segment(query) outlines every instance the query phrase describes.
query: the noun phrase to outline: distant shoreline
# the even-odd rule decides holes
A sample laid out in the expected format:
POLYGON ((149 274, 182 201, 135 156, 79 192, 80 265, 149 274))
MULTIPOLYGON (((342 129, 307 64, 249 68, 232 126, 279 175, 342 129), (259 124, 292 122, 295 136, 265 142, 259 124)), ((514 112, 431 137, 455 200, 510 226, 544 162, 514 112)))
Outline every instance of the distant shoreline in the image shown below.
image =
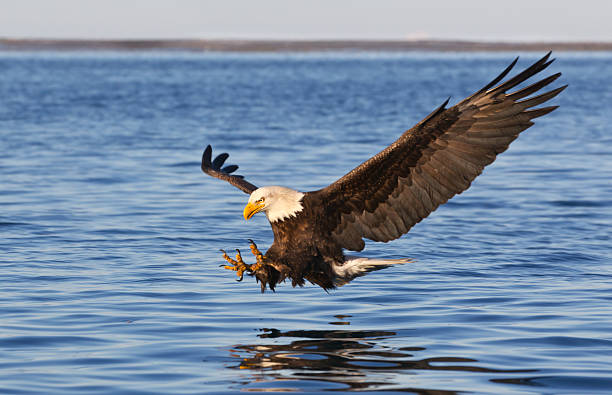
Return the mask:
POLYGON ((178 50, 200 52, 212 51, 219 52, 313 52, 336 51, 362 51, 379 52, 383 51, 400 52, 422 51, 443 52, 461 52, 544 51, 612 51, 612 42, 485 42, 453 40, 326 40, 252 40, 222 39, 134 40, 99 40, 77 39, 20 39, 0 38, 0 51, 36 51, 40 50, 73 51, 105 50, 128 51, 178 50))

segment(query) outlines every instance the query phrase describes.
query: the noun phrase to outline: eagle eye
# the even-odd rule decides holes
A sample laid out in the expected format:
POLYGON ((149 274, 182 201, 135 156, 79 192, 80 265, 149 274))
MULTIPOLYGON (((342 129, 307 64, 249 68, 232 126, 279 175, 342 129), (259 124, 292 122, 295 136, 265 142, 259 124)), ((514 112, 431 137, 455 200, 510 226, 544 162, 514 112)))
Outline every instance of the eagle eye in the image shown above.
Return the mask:
POLYGON ((259 199, 255 202, 258 203, 263 203, 265 200, 265 198, 263 197, 259 199))

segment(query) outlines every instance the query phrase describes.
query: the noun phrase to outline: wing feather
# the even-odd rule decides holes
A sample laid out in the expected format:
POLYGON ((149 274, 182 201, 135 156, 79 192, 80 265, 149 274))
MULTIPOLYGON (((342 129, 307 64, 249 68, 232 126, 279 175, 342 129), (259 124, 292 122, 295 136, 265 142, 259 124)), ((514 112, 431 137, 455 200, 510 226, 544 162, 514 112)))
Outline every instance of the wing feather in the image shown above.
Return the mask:
POLYGON ((209 144, 203 152, 201 167, 203 172, 213 177, 221 179, 226 181, 248 194, 251 194, 257 187, 244 179, 242 175, 234 175, 230 174, 238 169, 238 165, 228 165, 222 168, 221 168, 229 156, 229 154, 225 153, 220 154, 212 160, 212 148, 209 144))
POLYGON ((544 87, 548 85, 560 77, 562 73, 556 73, 525 88, 507 95, 507 98, 511 100, 518 100, 529 95, 538 91, 544 87))
POLYGON ((502 81, 516 64, 518 57, 499 75, 483 88, 454 106, 447 108, 448 100, 385 149, 357 167, 329 186, 320 190, 307 193, 304 199, 313 199, 312 206, 320 209, 319 226, 343 247, 352 250, 361 250, 364 246, 363 238, 379 241, 388 241, 399 237, 449 199, 467 189, 475 178, 523 131, 533 125, 533 119, 553 111, 557 106, 533 108, 559 95, 567 86, 560 87, 534 96, 530 96, 558 79, 561 74, 557 73, 513 92, 506 93, 549 66, 552 61, 549 54, 506 81, 502 81))

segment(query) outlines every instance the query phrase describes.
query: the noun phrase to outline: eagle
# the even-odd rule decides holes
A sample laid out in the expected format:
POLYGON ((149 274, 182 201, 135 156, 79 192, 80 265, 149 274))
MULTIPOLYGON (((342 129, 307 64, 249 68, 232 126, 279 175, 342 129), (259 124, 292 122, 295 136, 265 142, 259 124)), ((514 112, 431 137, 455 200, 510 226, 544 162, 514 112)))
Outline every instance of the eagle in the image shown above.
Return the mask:
MULTIPOLYGON (((503 81, 518 61, 518 57, 486 86, 458 103, 447 108, 448 100, 403 134, 393 143, 331 184, 319 190, 303 192, 282 186, 257 187, 242 176, 233 174, 238 169, 237 165, 223 166, 229 155, 225 152, 212 159, 212 148, 208 144, 203 153, 201 167, 204 173, 226 181, 250 195, 243 214, 246 221, 259 212, 265 213, 273 231, 274 241, 264 255, 250 239, 250 248, 257 262, 247 265, 238 250, 234 260, 221 250, 226 261, 225 268, 236 271, 240 282, 245 272, 257 278, 263 293, 267 287, 273 291, 278 283, 290 278, 293 286, 303 286, 306 280, 321 287, 327 291, 345 283, 363 271, 353 264, 360 259, 346 255, 344 250, 361 251, 365 245, 364 238, 382 243, 397 239, 451 198, 469 188, 473 180, 525 130, 534 124, 533 120, 554 111, 558 106, 535 107, 559 95, 567 85, 541 93, 542 89, 560 77, 561 73, 556 73, 524 87, 515 88, 548 67, 554 61, 549 53, 513 77, 503 81)), ((375 265, 364 264, 370 270, 376 270, 375 265)))

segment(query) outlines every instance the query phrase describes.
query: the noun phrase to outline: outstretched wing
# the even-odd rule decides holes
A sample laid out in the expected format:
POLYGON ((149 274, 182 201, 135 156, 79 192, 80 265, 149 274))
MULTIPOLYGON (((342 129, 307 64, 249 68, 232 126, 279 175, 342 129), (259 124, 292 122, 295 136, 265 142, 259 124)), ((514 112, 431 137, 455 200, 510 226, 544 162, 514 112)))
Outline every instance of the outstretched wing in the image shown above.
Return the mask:
POLYGON ((527 98, 551 83, 562 74, 557 73, 515 92, 506 92, 543 70, 553 61, 549 53, 541 59, 514 77, 498 85, 517 62, 518 57, 494 80, 476 93, 450 108, 445 108, 448 100, 418 124, 403 134, 391 145, 324 189, 306 194, 305 199, 311 199, 311 206, 320 208, 319 225, 344 248, 358 251, 364 248, 363 238, 385 242, 399 237, 449 199, 467 189, 485 166, 493 162, 498 154, 506 150, 519 133, 533 125, 532 119, 545 115, 558 107, 554 106, 530 109, 558 95, 566 86, 527 98))
POLYGON ((212 148, 209 144, 203 152, 201 167, 204 173, 209 175, 226 181, 248 194, 251 194, 257 187, 245 180, 243 176, 239 175, 234 175, 230 174, 238 169, 238 165, 228 165, 222 168, 223 165, 229 156, 227 153, 223 153, 216 156, 214 160, 212 160, 212 148))

